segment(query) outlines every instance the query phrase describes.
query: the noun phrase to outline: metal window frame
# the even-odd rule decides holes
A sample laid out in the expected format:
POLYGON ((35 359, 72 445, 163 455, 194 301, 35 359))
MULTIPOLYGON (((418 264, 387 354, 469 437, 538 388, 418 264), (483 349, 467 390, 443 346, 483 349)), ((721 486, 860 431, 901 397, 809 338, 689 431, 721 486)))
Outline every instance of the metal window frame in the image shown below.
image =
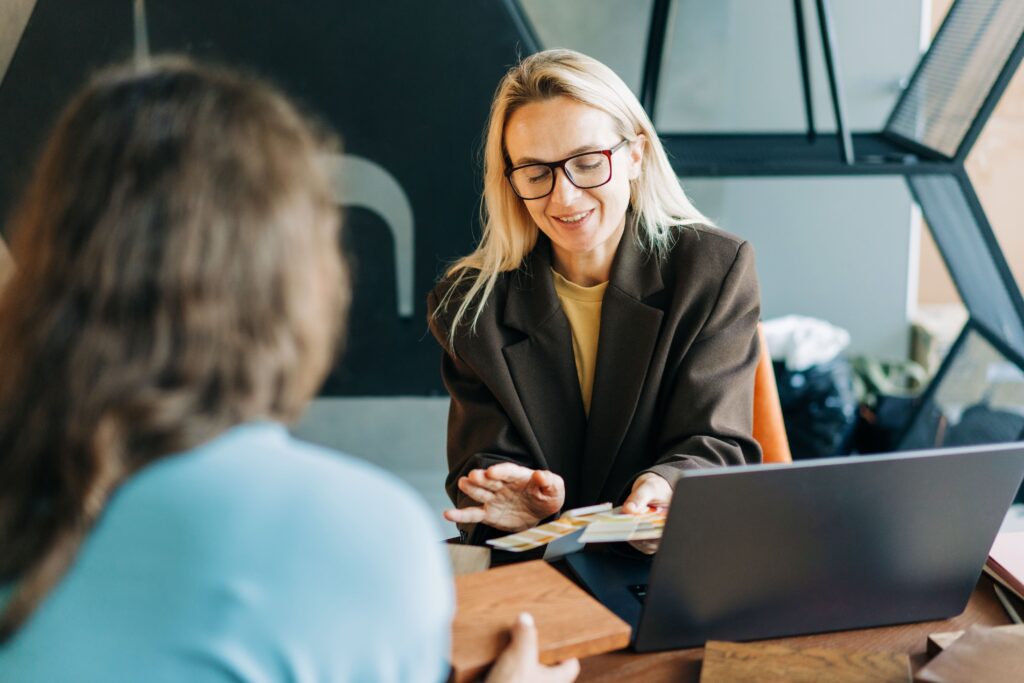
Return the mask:
POLYGON ((1018 38, 1017 44, 1012 51, 959 144, 952 157, 890 129, 900 108, 913 91, 914 87, 922 77, 922 73, 931 58, 933 46, 939 44, 951 25, 954 15, 963 5, 963 0, 954 0, 930 44, 929 48, 919 60, 906 86, 894 105, 882 128, 881 134, 893 141, 927 158, 962 164, 965 160, 1021 62, 1024 57, 1024 34, 1018 38))
MULTIPOLYGON (((1024 372, 1024 357, 1005 342, 982 322, 969 316, 953 344, 950 348, 926 389, 920 396, 910 418, 895 442, 897 451, 910 450, 906 446, 906 441, 914 427, 916 422, 929 404, 934 402, 935 395, 958 359, 971 333, 977 333, 1007 359, 1024 372)), ((1017 441, 1024 441, 1024 431, 1017 437, 1017 441)))
MULTIPOLYGON (((873 133, 851 133, 846 129, 838 67, 830 57, 832 35, 826 0, 815 0, 838 133, 821 135, 815 129, 808 71, 803 0, 794 0, 794 17, 801 68, 807 131, 803 134, 658 133, 677 174, 683 177, 745 177, 902 175, 912 197, 927 218, 930 212, 927 204, 912 185, 911 178, 920 175, 947 175, 953 178, 962 193, 973 221, 1014 309, 1011 313, 1024 324, 1024 300, 965 168, 965 160, 1024 58, 1024 31, 987 94, 952 157, 890 130, 896 114, 914 87, 956 15, 969 0, 954 0, 928 50, 921 56, 904 91, 897 100, 881 130, 873 133), (755 146, 789 152, 768 160, 751 158, 745 153, 711 162, 688 159, 692 151, 708 156, 708 150, 748 150, 755 146), (825 151, 829 148, 841 150, 838 159, 825 151), (854 145, 861 155, 853 156, 854 145)), ((1009 343, 975 317, 963 295, 965 288, 950 266, 958 256, 944 251, 939 240, 935 240, 949 273, 969 313, 969 319, 921 399, 921 403, 897 443, 902 443, 921 409, 931 400, 971 331, 977 331, 998 350, 1024 371, 1024 357, 1009 343)), ((672 0, 655 0, 649 31, 641 99, 653 122, 659 78, 672 0)), ((529 26, 529 20, 521 13, 524 25, 529 26)), ((519 0, 505 0, 517 6, 519 0)))
MULTIPOLYGON (((971 214, 974 223, 973 230, 981 237, 982 243, 995 268, 1000 284, 1006 292, 1013 309, 1007 313, 1014 314, 1024 329, 1024 301, 1011 270, 966 171, 961 165, 947 173, 956 183, 971 214)), ((964 295, 967 290, 965 284, 957 274, 957 269, 950 265, 955 262, 956 254, 948 253, 943 244, 944 240, 935 237, 934 221, 929 221, 929 214, 934 215, 929 209, 928 202, 917 190, 910 178, 905 178, 907 186, 914 201, 920 208, 950 277, 963 303, 974 318, 975 316, 970 306, 970 297, 964 295)), ((1004 340, 1007 345, 1011 345, 1009 341, 1004 340)))

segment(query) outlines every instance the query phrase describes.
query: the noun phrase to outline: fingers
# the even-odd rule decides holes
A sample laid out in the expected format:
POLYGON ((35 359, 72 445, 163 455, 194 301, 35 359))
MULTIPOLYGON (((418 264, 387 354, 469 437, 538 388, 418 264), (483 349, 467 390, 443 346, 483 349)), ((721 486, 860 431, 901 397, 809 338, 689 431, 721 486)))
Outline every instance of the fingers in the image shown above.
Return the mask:
POLYGON ((531 480, 537 486, 539 491, 542 495, 550 497, 559 495, 564 493, 564 480, 558 475, 547 470, 537 470, 533 472, 531 480))
POLYGON ((522 612, 511 630, 511 640, 507 652, 510 656, 514 657, 524 673, 533 668, 534 674, 528 679, 543 681, 573 681, 578 674, 580 665, 576 659, 567 660, 555 666, 544 666, 539 663, 539 655, 538 634, 535 622, 531 614, 527 612, 522 612))
POLYGON ((503 463, 487 469, 473 469, 465 477, 460 477, 457 483, 458 488, 475 501, 487 504, 495 498, 494 494, 499 492, 509 483, 529 480, 529 474, 535 471, 512 463, 503 463))
POLYGON ((504 487, 504 482, 488 477, 485 469, 474 469, 468 473, 467 477, 471 483, 489 490, 495 492, 504 487))
POLYGON ((649 486, 641 485, 634 489, 623 505, 623 511, 632 514, 638 514, 647 512, 649 504, 653 499, 653 492, 649 486))
POLYGON ((508 647, 498 660, 499 665, 503 660, 506 667, 504 673, 513 674, 507 678, 500 676, 492 676, 488 681, 525 680, 546 683, 569 683, 575 680, 579 673, 579 662, 575 659, 566 660, 555 666, 545 666, 539 663, 539 653, 537 627, 531 614, 525 612, 520 614, 511 631, 511 640, 508 647))
POLYGON ((468 477, 460 477, 457 483, 458 489, 475 501, 486 504, 490 502, 494 499, 495 495, 492 491, 471 481, 468 477))
POLYGON ((482 522, 485 518, 485 512, 483 507, 468 507, 459 509, 449 509, 443 512, 444 519, 456 523, 469 524, 482 522))
POLYGON ((536 629, 531 615, 527 613, 521 613, 510 631, 510 642, 495 661, 485 683, 514 683, 520 681, 532 681, 535 677, 536 670, 538 666, 538 651, 536 629))
POLYGON ((562 662, 554 666, 547 667, 541 680, 553 683, 567 683, 576 680, 580 672, 580 665, 578 659, 573 658, 562 662))
POLYGON ((536 624, 531 614, 527 612, 521 612, 511 630, 511 636, 510 649, 514 651, 518 659, 525 662, 533 662, 537 660, 539 651, 536 624))
POLYGON ((647 485, 644 481, 638 479, 633 485, 633 492, 623 505, 623 512, 627 512, 634 515, 647 512, 647 507, 653 499, 654 494, 652 486, 647 485))
POLYGON ((530 479, 530 483, 524 490, 525 496, 524 501, 531 513, 541 519, 557 512, 563 506, 565 495, 564 480, 558 475, 547 470, 534 472, 530 479))
POLYGON ((632 514, 639 514, 647 512, 651 509, 667 509, 672 498, 672 488, 665 479, 658 475, 651 473, 644 473, 634 483, 633 489, 630 495, 623 504, 623 511, 632 514))
POLYGON ((651 539, 653 540, 631 541, 628 543, 636 549, 641 552, 648 555, 652 555, 656 553, 660 545, 660 539, 651 539))
POLYGON ((486 471, 487 478, 496 482, 502 482, 512 484, 524 484, 528 482, 535 470, 510 462, 503 462, 489 467, 486 471))

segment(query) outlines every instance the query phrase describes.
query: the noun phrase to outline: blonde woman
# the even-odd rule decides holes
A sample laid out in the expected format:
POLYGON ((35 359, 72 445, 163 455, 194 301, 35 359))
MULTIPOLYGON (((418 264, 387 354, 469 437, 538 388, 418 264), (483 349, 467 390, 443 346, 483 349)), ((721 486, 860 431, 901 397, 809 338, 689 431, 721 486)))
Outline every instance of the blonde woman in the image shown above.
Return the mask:
MULTIPOLYGON (((483 235, 476 250, 454 264, 428 298, 430 329, 444 348, 442 373, 451 397, 448 436, 448 491, 456 507, 444 513, 470 542, 530 527, 563 509, 611 500, 623 503, 628 513, 667 508, 675 482, 685 469, 758 462, 762 453, 751 435, 753 378, 758 356, 759 293, 751 245, 715 227, 686 199, 647 115, 623 81, 604 64, 572 50, 548 50, 529 57, 505 74, 492 104, 484 151, 483 235)), ((652 553, 657 545, 648 543, 640 549, 652 553)))

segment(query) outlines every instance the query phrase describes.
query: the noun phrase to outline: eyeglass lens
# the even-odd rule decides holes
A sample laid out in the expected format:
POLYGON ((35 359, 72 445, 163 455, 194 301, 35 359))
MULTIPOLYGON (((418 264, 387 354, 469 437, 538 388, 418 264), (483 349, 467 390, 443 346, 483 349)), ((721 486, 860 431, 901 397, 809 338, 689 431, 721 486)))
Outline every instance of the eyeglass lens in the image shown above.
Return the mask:
MULTIPOLYGON (((567 161, 563 167, 570 182, 582 189, 592 188, 605 184, 610 179, 611 167, 608 157, 602 153, 592 153, 578 156, 567 161)), ((524 199, 540 198, 550 193, 554 186, 554 171, 547 165, 531 165, 514 170, 510 175, 510 179, 518 195, 524 199)))

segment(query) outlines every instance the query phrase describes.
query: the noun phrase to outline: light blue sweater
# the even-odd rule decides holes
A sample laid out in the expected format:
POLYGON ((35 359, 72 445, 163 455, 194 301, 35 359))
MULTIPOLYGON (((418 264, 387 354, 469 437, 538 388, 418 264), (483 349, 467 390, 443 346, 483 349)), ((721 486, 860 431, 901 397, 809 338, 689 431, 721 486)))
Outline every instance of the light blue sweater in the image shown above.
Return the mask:
POLYGON ((338 681, 439 681, 445 677, 453 602, 452 582, 437 529, 426 506, 396 479, 351 458, 292 439, 282 425, 256 423, 238 427, 189 452, 160 460, 135 475, 118 490, 66 576, 13 639, 0 649, 0 681, 18 683, 153 681, 295 683, 338 681))

